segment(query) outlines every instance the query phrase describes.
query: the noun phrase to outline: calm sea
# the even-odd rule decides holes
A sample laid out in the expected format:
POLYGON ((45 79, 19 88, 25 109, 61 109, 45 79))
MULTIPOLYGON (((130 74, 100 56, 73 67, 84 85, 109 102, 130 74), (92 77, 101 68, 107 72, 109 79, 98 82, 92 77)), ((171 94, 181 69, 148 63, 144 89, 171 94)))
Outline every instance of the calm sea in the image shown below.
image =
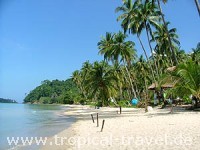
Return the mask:
MULTIPOLYGON (((8 142, 7 141, 7 137, 47 137, 52 136, 56 134, 70 126, 74 121, 76 119, 61 115, 64 110, 64 106, 56 105, 45 105, 23 104, 8 104, 0 103, 0 150, 12 149, 15 146, 9 146, 8 142)), ((30 147, 29 147, 27 148, 16 148, 19 149, 35 149, 30 147)))

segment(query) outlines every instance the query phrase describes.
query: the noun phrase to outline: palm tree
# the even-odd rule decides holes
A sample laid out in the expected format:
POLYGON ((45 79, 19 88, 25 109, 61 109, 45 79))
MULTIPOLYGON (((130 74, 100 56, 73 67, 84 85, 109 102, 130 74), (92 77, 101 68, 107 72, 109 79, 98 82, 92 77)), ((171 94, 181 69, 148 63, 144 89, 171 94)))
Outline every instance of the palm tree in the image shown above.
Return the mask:
MULTIPOLYGON (((146 31, 147 37, 149 46, 151 51, 151 54, 153 54, 153 49, 151 45, 150 39, 150 35, 152 35, 152 31, 151 26, 155 27, 153 28, 158 28, 159 26, 158 21, 159 23, 160 18, 159 16, 160 12, 158 10, 156 5, 148 0, 145 0, 145 2, 138 5, 138 17, 137 15, 139 22, 139 28, 147 30, 146 31)), ((158 68, 156 63, 154 59, 154 57, 152 57, 152 58, 155 68, 157 75, 158 77, 158 68)))
POLYGON ((72 74, 72 79, 76 84, 77 85, 80 87, 82 80, 81 82, 81 78, 79 70, 75 70, 72 74))
POLYGON ((89 75, 90 71, 92 67, 92 63, 91 65, 89 61, 87 61, 83 63, 82 67, 80 72, 82 77, 82 92, 84 96, 84 97, 87 101, 89 94, 89 93, 90 92, 86 91, 85 86, 86 83, 85 82, 89 75))
POLYGON ((111 60, 111 52, 113 51, 111 51, 113 43, 113 38, 114 34, 107 32, 106 31, 106 35, 105 37, 101 37, 103 38, 97 43, 99 44, 97 44, 100 51, 99 52, 100 55, 104 55, 104 60, 109 61, 111 60))
POLYGON ((139 59, 134 65, 134 67, 137 73, 136 73, 138 81, 138 84, 140 88, 140 95, 142 95, 142 97, 145 101, 145 112, 147 112, 148 100, 148 91, 147 87, 149 83, 149 69, 147 63, 141 55, 139 59), (145 94, 142 94, 143 93, 145 94))
POLYGON ((193 96, 196 101, 196 105, 200 98, 200 77, 199 79, 200 73, 200 65, 197 64, 191 60, 187 61, 189 62, 179 64, 175 72, 173 72, 167 76, 164 80, 165 82, 169 83, 174 84, 174 88, 172 88, 170 92, 180 97, 186 96, 189 97, 190 95, 194 95, 193 96))
POLYGON ((73 72, 72 75, 72 81, 76 84, 79 89, 79 90, 82 94, 83 97, 86 97, 84 94, 83 90, 84 92, 83 88, 84 89, 83 85, 84 87, 83 83, 83 79, 80 71, 78 70, 77 70, 73 72))
POLYGON ((193 53, 192 51, 191 57, 192 59, 195 63, 200 65, 200 41, 197 45, 197 47, 192 49, 193 53))
POLYGON ((107 106, 108 104, 108 99, 111 97, 115 97, 117 94, 116 85, 118 80, 116 76, 114 76, 114 73, 112 69, 110 69, 110 68, 106 62, 95 62, 86 81, 86 88, 91 91, 92 96, 96 97, 101 100, 102 104, 102 106, 107 106))
MULTIPOLYGON (((153 34, 153 39, 151 39, 151 41, 155 41, 156 42, 155 51, 158 55, 162 55, 162 56, 166 55, 169 59, 171 63, 172 67, 173 65, 173 63, 171 58, 172 54, 170 48, 171 48, 170 46, 170 42, 168 38, 168 34, 170 37, 170 41, 171 39, 172 46, 174 50, 178 48, 175 48, 180 45, 180 42, 178 40, 178 35, 176 33, 176 28, 173 28, 168 31, 167 31, 165 26, 161 24, 161 25, 158 26, 156 31, 153 34)), ((167 25, 167 27, 169 23, 168 21, 167 25)))
POLYGON ((151 56, 154 57, 159 69, 159 79, 165 71, 166 69, 167 68, 171 66, 167 56, 165 53, 164 55, 157 52, 157 51, 156 49, 156 53, 151 56))
POLYGON ((104 55, 104 58, 107 60, 111 60, 115 66, 120 64, 120 62, 123 62, 125 68, 128 76, 129 82, 131 86, 134 97, 137 97, 135 90, 133 86, 131 77, 128 69, 129 68, 130 68, 131 61, 136 57, 136 51, 134 48, 135 43, 131 41, 126 41, 127 35, 126 35, 121 32, 117 33, 112 35, 111 33, 106 33, 106 37, 101 40, 98 44, 100 51, 98 52, 102 55, 104 55), (128 68, 127 67, 128 65, 128 68))
MULTIPOLYGON (((171 52, 172 52, 172 59, 174 63, 174 65, 177 65, 178 63, 176 56, 175 50, 173 49, 171 39, 169 34, 168 31, 167 23, 166 23, 164 15, 162 11, 161 5, 160 4, 160 0, 156 0, 157 2, 158 6, 162 19, 165 29, 167 32, 166 31, 168 39, 171 52)), ((165 3, 169 0, 162 0, 163 3, 165 3)), ((152 4, 153 3, 156 1, 154 0, 152 0, 152 4)))
POLYGON ((177 58, 180 63, 186 63, 189 59, 188 55, 186 54, 184 50, 177 50, 177 58))
POLYGON ((130 85, 131 85, 132 93, 133 93, 135 98, 137 97, 136 91, 135 91, 131 77, 129 70, 130 70, 131 66, 131 61, 135 59, 136 55, 136 50, 134 49, 135 43, 131 41, 125 41, 125 40, 127 37, 127 35, 126 35, 121 32, 120 32, 116 34, 115 34, 114 38, 113 53, 112 53, 114 57, 114 60, 118 59, 118 57, 122 58, 119 60, 122 61, 125 69, 127 73, 130 85))
MULTIPOLYGON (((139 18, 139 16, 140 10, 138 8, 141 4, 141 0, 137 0, 133 3, 132 4, 132 0, 124 0, 122 6, 116 8, 116 12, 122 12, 122 13, 119 17, 118 15, 117 21, 120 21, 121 19, 121 25, 124 30, 125 34, 128 30, 130 32, 128 33, 136 34, 141 46, 145 56, 147 60, 148 61, 149 61, 148 56, 141 39, 140 37, 141 31, 142 33, 143 26, 141 26, 140 21, 141 23, 141 18, 139 18)), ((153 79, 155 80, 154 72, 151 64, 149 64, 149 66, 151 70, 153 79)))

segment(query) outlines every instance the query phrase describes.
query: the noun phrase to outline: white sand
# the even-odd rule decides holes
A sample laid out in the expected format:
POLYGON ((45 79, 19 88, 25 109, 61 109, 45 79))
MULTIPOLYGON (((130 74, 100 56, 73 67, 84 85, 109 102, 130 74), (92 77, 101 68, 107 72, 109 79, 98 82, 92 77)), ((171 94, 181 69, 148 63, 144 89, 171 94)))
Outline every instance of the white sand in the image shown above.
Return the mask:
POLYGON ((69 128, 62 132, 57 135, 57 138, 53 137, 49 139, 47 143, 53 142, 50 144, 46 144, 46 146, 42 147, 42 150, 87 150, 100 150, 104 149, 111 150, 161 150, 159 149, 168 150, 200 150, 200 112, 186 111, 179 109, 175 109, 173 114, 169 113, 170 109, 160 109, 154 108, 151 112, 145 113, 143 109, 125 108, 122 109, 122 114, 117 114, 118 108, 105 108, 95 109, 88 106, 76 106, 74 105, 64 114, 78 117, 78 121, 69 128), (99 127, 97 127, 96 120, 96 113, 99 113, 99 127), (103 131, 104 132, 100 132, 103 118, 105 121, 105 125, 103 131), (93 123, 90 115, 94 113, 95 123, 93 123), (57 140, 55 143, 55 138, 57 140))

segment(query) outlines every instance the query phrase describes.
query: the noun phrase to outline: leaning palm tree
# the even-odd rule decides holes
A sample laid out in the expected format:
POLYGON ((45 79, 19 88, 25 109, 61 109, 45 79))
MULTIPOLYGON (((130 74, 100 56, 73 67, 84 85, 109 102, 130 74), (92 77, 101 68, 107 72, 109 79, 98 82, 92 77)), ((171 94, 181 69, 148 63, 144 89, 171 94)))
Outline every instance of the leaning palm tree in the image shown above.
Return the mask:
POLYGON ((114 59, 118 59, 118 57, 120 57, 120 61, 124 62, 123 63, 123 65, 127 73, 130 85, 131 85, 132 93, 133 93, 135 98, 137 97, 137 95, 135 89, 133 85, 133 82, 130 74, 131 62, 132 61, 136 58, 136 49, 134 49, 135 43, 131 41, 125 41, 127 37, 127 35, 126 35, 121 32, 115 34, 114 39, 113 51, 114 59))
POLYGON ((176 65, 178 64, 178 59, 177 61, 175 50, 173 49, 171 40, 170 36, 168 32, 167 21, 166 23, 165 18, 161 7, 160 2, 161 1, 164 3, 166 3, 168 0, 152 0, 152 4, 153 3, 156 1, 157 1, 158 6, 162 19, 164 26, 167 32, 165 33, 167 33, 167 37, 169 42, 170 49, 172 53, 172 56, 171 56, 175 66, 176 65))
POLYGON ((142 56, 140 56, 138 61, 134 64, 134 68, 136 72, 137 79, 138 85, 140 89, 140 94, 142 99, 143 97, 145 104, 144 102, 145 106, 145 112, 149 111, 147 110, 148 102, 148 91, 147 87, 149 83, 149 69, 147 63, 142 56), (142 94, 143 93, 145 94, 142 94))
MULTIPOLYGON (((137 10, 138 8, 138 17, 137 15, 139 22, 139 28, 147 30, 146 31, 147 38, 149 46, 149 47, 151 51, 151 54, 153 54, 153 49, 151 45, 150 38, 151 35, 152 37, 152 27, 156 28, 157 29, 159 27, 160 13, 156 5, 148 0, 145 0, 144 3, 139 4, 137 10)), ((154 64, 156 75, 159 76, 158 73, 158 68, 156 63, 154 59, 154 57, 152 57, 153 62, 154 64)))
MULTIPOLYGON (((136 34, 141 46, 145 56, 147 60, 148 62, 149 60, 147 53, 147 52, 140 37, 141 31, 142 33, 143 26, 141 26, 141 18, 139 17, 140 11, 138 8, 142 3, 142 1, 140 0, 135 0, 134 4, 132 1, 133 0, 124 0, 122 6, 116 8, 116 12, 121 12, 122 14, 118 16, 117 21, 121 21, 121 25, 124 30, 125 34, 128 30, 130 32, 128 33, 136 34)), ((151 70, 152 76, 154 81, 155 81, 155 77, 153 68, 151 64, 149 63, 148 65, 151 70)))

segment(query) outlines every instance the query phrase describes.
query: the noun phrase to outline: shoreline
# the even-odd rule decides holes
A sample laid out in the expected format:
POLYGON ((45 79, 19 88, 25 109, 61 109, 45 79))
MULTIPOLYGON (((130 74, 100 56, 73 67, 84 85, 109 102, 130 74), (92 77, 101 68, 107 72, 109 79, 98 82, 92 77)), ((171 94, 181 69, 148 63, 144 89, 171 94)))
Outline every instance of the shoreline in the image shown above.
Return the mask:
POLYGON ((64 109, 62 113, 58 114, 60 115, 69 117, 73 117, 75 119, 73 123, 71 123, 69 127, 58 133, 48 138, 45 145, 40 147, 40 150, 72 150, 74 146, 67 143, 63 143, 62 145, 61 141, 56 141, 56 138, 59 139, 59 137, 69 138, 74 137, 76 136, 76 132, 75 128, 80 120, 79 119, 81 118, 77 117, 81 115, 77 113, 81 110, 79 109, 85 109, 91 107, 87 105, 87 108, 86 105, 71 105, 65 104, 67 105, 62 105, 63 109, 64 109))
POLYGON ((200 133, 199 129, 200 121, 200 117, 199 119, 200 112, 183 110, 178 107, 174 109, 174 113, 170 115, 170 108, 162 109, 155 108, 148 113, 144 113, 144 109, 134 108, 122 108, 122 114, 117 114, 118 108, 108 108, 108 107, 97 109, 93 109, 95 108, 90 106, 74 105, 64 105, 69 108, 64 112, 64 115, 76 117, 76 121, 70 125, 70 127, 66 129, 55 135, 49 139, 47 143, 51 142, 53 143, 41 147, 41 150, 75 150, 79 149, 83 150, 87 150, 116 149, 150 149, 154 150, 159 149, 192 149, 199 149, 200 133), (96 120, 96 113, 99 113, 99 127, 97 127, 96 120), (100 132, 103 118, 105 121, 103 132, 100 132), (94 114, 95 123, 93 123, 91 118, 91 114, 94 114), (55 136, 57 139, 57 143, 55 143, 55 136))
POLYGON ((3 117, 3 118, 0 119, 2 120, 1 127, 1 131, 0 129, 1 135, 0 142, 1 144, 0 149, 9 149, 7 150, 16 149, 25 150, 29 149, 32 150, 39 149, 43 144, 42 142, 38 144, 37 145, 37 140, 44 140, 53 136, 61 132, 67 128, 69 128, 71 124, 75 122, 75 118, 69 117, 68 116, 62 114, 68 109, 64 106, 43 105, 42 107, 38 105, 18 104, 7 104, 5 105, 1 105, 1 113, 3 117))

